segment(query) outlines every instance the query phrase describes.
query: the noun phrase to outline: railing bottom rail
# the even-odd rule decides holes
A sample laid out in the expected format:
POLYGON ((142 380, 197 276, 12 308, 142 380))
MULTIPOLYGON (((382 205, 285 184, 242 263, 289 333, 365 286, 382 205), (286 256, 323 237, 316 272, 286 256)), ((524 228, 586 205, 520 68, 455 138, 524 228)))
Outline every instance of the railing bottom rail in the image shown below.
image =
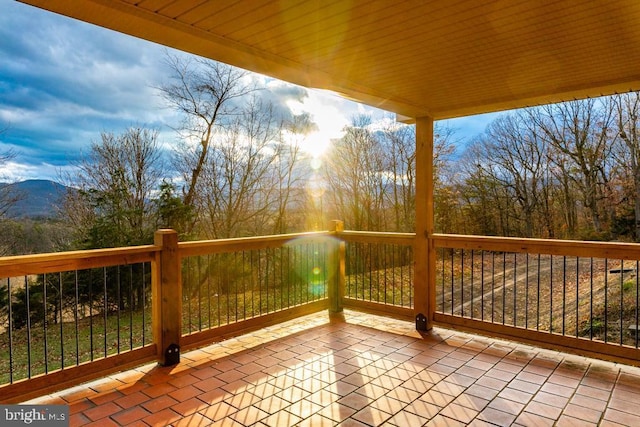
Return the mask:
POLYGON ((80 384, 84 382, 108 375, 112 373, 133 368, 148 363, 157 361, 157 349, 155 343, 125 353, 95 360, 71 367, 30 378, 0 387, 0 392, 2 403, 19 403, 44 394, 80 384))
POLYGON ((280 323, 310 314, 329 309, 329 299, 324 299, 294 307, 285 309, 268 314, 229 324, 213 328, 208 330, 196 332, 182 336, 181 340, 181 346, 183 350, 188 350, 193 349, 216 342, 222 341, 231 337, 280 323))
POLYGON ((471 333, 523 343, 538 347, 561 351, 588 357, 636 366, 640 366, 640 349, 628 346, 616 346, 603 342, 553 333, 538 331, 515 326, 497 324, 469 318, 440 313, 434 313, 434 319, 435 325, 471 333))

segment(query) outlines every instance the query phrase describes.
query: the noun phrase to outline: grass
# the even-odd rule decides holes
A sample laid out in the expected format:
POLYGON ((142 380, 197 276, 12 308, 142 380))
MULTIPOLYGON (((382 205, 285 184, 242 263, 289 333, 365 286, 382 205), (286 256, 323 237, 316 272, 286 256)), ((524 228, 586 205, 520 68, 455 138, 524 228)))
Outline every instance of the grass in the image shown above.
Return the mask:
POLYGON ((78 320, 77 324, 73 321, 47 325, 46 331, 42 323, 12 331, 10 346, 8 330, 0 334, 0 384, 12 382, 108 356, 143 346, 152 342, 150 310, 108 315, 105 322, 105 315, 96 315, 78 320))

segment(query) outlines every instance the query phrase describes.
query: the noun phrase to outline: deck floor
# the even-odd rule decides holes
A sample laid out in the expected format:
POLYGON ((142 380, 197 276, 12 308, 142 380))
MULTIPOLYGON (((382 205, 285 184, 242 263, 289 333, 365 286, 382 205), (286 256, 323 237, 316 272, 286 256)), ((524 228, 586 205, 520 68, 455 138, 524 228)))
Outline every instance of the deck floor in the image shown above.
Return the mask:
POLYGON ((640 426, 640 369, 438 328, 423 337, 416 333, 412 323, 346 310, 343 315, 332 319, 325 312, 307 316, 183 354, 181 363, 173 367, 145 366, 30 401, 35 404, 50 403, 70 405, 71 425, 94 426, 278 426, 463 426, 513 425, 534 426, 640 426))

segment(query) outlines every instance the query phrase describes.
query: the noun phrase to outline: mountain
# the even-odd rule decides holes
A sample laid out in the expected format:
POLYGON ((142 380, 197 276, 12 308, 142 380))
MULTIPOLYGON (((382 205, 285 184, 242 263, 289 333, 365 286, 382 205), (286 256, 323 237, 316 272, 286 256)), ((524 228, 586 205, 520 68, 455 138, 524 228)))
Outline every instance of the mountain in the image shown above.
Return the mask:
POLYGON ((68 187, 49 180, 28 180, 9 184, 0 184, 0 192, 8 191, 10 195, 18 198, 18 200, 7 212, 7 217, 22 218, 56 218, 59 214, 59 208, 62 198, 67 191, 68 187))

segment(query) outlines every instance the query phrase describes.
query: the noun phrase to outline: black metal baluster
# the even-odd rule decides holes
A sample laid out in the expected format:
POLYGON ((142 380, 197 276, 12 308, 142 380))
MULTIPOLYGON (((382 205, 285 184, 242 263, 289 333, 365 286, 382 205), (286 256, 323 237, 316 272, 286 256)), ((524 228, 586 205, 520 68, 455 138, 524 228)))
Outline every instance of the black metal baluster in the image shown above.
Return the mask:
POLYGON ((563 298, 562 305, 562 335, 564 336, 565 335, 565 331, 566 321, 565 323, 566 315, 566 256, 563 256, 563 269, 562 273, 563 281, 562 300, 563 298))
POLYGON ((133 314, 135 302, 134 298, 133 285, 134 278, 133 271, 133 265, 130 265, 129 268, 129 317, 129 351, 133 350, 134 346, 133 331, 133 314))
POLYGON ((484 304, 484 290, 485 260, 485 251, 481 249, 481 299, 480 303, 481 317, 481 321, 484 321, 484 309, 485 311, 484 304))
POLYGON ((454 294, 455 296, 454 287, 455 280, 454 277, 454 257, 455 251, 451 250, 450 268, 451 280, 451 291, 450 295, 451 309, 451 315, 455 314, 454 313, 454 294))
POLYGON ((116 307, 117 313, 116 324, 117 350, 117 354, 120 354, 120 331, 121 309, 121 275, 120 266, 116 266, 116 284, 117 288, 116 293, 116 307))
POLYGON ((579 294, 580 286, 579 287, 580 281, 579 279, 580 275, 579 273, 580 269, 580 257, 576 257, 576 308, 575 315, 576 313, 575 322, 575 326, 576 328, 575 333, 576 339, 579 335, 579 312, 580 292, 579 294))
POLYGON ((14 364, 13 361, 13 313, 12 308, 13 302, 11 284, 11 279, 7 277, 7 295, 8 317, 7 323, 8 323, 7 329, 9 342, 9 383, 13 383, 14 364))
POLYGON ((31 361, 31 344, 32 340, 31 327, 30 299, 30 292, 28 280, 28 276, 25 276, 26 307, 27 327, 27 378, 31 378, 32 374, 31 369, 32 364, 31 361))
POLYGON ((536 319, 536 330, 539 331, 540 327, 540 308, 541 296, 540 292, 541 280, 541 254, 537 254, 537 290, 536 319))
POLYGON ((461 248, 460 261, 461 272, 460 275, 461 275, 460 280, 460 316, 464 318, 464 286, 465 288, 464 281, 465 272, 464 265, 464 258, 465 250, 461 248))
POLYGON ((445 249, 443 248, 441 249, 442 269, 442 282, 441 301, 442 301, 441 305, 441 309, 442 313, 445 313, 446 308, 445 307, 445 276, 446 278, 445 271, 445 249))
POLYGON ((196 285, 197 287, 196 292, 198 300, 197 302, 198 322, 198 331, 203 331, 202 314, 202 287, 201 285, 203 281, 201 276, 203 271, 202 268, 202 256, 197 256, 197 281, 196 285))
POLYGON ((619 321, 620 321, 620 334, 619 344, 622 345, 623 343, 623 319, 624 303, 623 299, 624 295, 624 261, 622 258, 620 261, 620 317, 619 321))
POLYGON ((491 322, 493 323, 495 319, 495 252, 491 251, 492 261, 492 276, 491 287, 492 285, 491 292, 491 322))
POLYGON ((48 302, 47 293, 47 288, 46 284, 47 278, 46 272, 43 276, 42 286, 43 286, 43 339, 44 366, 44 370, 45 374, 48 373, 48 348, 47 325, 47 300, 48 302))
POLYGON ((554 279, 553 272, 553 255, 550 255, 550 289, 549 296, 550 300, 549 313, 550 319, 549 332, 552 333, 553 331, 553 283, 554 279))
POLYGON ((604 342, 607 343, 608 341, 608 291, 609 293, 608 284, 608 259, 605 259, 605 272, 604 295, 605 299, 604 306, 604 342))
POLYGON ((590 303, 589 301, 590 309, 589 317, 590 331, 590 339, 593 340, 593 285, 593 258, 590 258, 590 303))
POLYGON ((62 274, 63 273, 59 272, 59 316, 60 338, 60 361, 61 359, 60 365, 61 369, 64 369, 64 342, 63 325, 64 325, 63 318, 63 314, 62 299, 63 291, 62 274))
POLYGON ((471 319, 475 318, 474 309, 474 303, 475 305, 474 296, 474 266, 475 268, 474 255, 475 252, 472 248, 471 253, 471 258, 470 287, 470 299, 471 319))
POLYGON ((108 328, 107 324, 108 308, 108 302, 107 279, 107 268, 103 266, 103 299, 104 297, 103 306, 103 343, 104 357, 107 357, 108 353, 107 346, 108 348, 107 339, 107 332, 108 328))
POLYGON ((525 302, 524 325, 525 329, 528 329, 529 313, 529 255, 528 251, 525 255, 525 302))
POLYGON ((636 264, 635 268, 636 276, 635 275, 636 280, 635 283, 636 287, 636 291, 635 318, 635 347, 638 348, 638 343, 640 332, 638 326, 639 322, 639 318, 640 294, 640 275, 639 277, 640 272, 639 268, 640 266, 640 262, 636 260, 636 264))
POLYGON ((517 326, 517 253, 514 253, 513 276, 513 288, 512 292, 513 296, 513 326, 517 326))
POLYGON ((146 289, 146 264, 142 262, 142 285, 143 289, 142 294, 142 346, 144 347, 146 344, 146 298, 147 294, 146 289))
POLYGON ((506 252, 503 252, 502 269, 502 323, 504 326, 506 319, 505 320, 506 315, 506 261, 506 252))
POLYGON ((91 269, 88 271, 89 275, 89 309, 90 343, 90 360, 93 361, 94 359, 94 348, 93 325, 93 270, 91 269))

